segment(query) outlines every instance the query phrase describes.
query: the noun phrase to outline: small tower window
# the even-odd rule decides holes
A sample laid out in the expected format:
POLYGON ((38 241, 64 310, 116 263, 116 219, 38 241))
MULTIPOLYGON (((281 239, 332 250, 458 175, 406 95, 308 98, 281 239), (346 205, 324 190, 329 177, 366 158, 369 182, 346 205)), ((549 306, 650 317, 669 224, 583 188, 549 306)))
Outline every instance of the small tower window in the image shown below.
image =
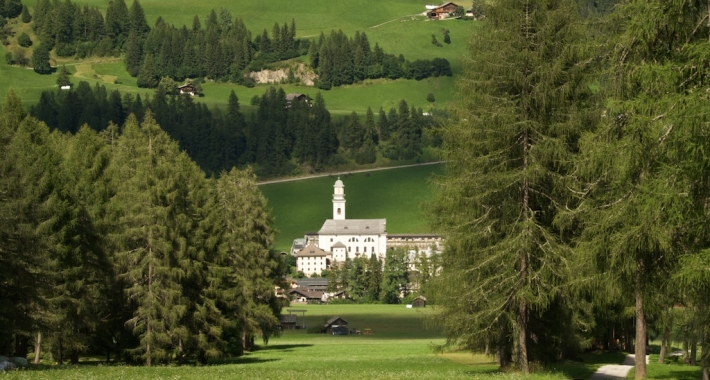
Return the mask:
POLYGON ((337 211, 337 215, 341 215, 341 208, 338 208, 337 211))

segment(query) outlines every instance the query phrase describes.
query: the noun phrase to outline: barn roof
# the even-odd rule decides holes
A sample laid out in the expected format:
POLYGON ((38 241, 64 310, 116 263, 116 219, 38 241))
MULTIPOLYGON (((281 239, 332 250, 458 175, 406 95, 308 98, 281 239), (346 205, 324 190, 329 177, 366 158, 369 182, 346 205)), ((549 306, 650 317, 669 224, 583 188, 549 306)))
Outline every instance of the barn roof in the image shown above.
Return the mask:
POLYGON ((342 318, 338 316, 335 316, 331 318, 326 322, 325 327, 331 326, 334 323, 339 320, 341 320, 345 324, 349 323, 347 321, 342 318))

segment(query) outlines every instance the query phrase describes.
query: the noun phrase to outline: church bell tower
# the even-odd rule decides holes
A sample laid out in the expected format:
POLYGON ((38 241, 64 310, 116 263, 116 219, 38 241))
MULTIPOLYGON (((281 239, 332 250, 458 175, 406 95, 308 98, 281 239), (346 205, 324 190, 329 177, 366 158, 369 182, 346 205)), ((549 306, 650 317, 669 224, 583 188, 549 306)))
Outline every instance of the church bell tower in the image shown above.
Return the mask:
POLYGON ((345 201, 344 186, 342 182, 338 176, 338 180, 334 183, 333 206, 333 220, 345 220, 345 201))

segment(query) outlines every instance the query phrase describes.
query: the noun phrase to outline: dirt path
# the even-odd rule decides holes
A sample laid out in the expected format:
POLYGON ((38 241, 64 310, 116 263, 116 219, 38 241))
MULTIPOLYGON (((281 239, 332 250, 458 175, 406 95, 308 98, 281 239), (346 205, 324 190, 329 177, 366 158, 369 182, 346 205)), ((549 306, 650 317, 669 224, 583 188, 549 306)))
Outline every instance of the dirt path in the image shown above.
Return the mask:
POLYGON ((371 29, 379 27, 386 24, 400 20, 407 17, 413 17, 422 15, 422 13, 417 13, 419 14, 415 14, 402 16, 398 18, 390 20, 380 24, 369 27, 371 29))
MULTIPOLYGON (((601 367, 591 376, 589 380, 596 380, 619 379, 625 379, 632 368, 634 368, 635 362, 635 358, 634 354, 628 354, 623 363, 619 365, 605 365, 601 367)), ((646 357, 646 364, 649 360, 648 354, 646 357)))
POLYGON ((277 183, 296 181, 301 180, 315 178, 349 174, 358 173, 378 171, 411 167, 440 164, 444 161, 437 161, 435 162, 431 162, 415 164, 398 166, 356 170, 350 171, 338 172, 324 173, 300 177, 273 180, 261 181, 257 182, 258 185, 263 185, 277 183))

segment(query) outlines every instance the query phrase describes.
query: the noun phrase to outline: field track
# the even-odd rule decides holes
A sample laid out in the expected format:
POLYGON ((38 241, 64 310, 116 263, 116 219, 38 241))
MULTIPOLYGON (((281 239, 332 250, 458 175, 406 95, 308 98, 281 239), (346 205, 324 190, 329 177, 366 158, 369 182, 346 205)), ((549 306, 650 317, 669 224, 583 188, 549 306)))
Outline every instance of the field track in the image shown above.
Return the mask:
POLYGON ((369 172, 403 168, 421 166, 439 164, 444 162, 442 161, 436 161, 434 162, 430 162, 406 165, 399 166, 385 167, 366 169, 345 171, 341 172, 324 173, 299 177, 273 180, 260 181, 256 184, 261 185, 286 182, 288 182, 316 178, 357 173, 369 172))

